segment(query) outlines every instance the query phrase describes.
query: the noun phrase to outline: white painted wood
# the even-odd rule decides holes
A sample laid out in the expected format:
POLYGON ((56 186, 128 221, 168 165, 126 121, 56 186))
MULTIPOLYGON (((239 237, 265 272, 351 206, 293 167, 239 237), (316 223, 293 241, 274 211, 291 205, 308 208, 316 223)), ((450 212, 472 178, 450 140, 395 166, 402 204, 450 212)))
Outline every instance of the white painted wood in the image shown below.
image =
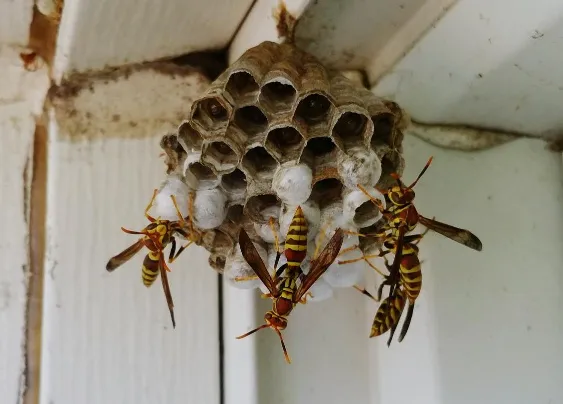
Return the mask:
POLYGON ((441 150, 414 139, 407 139, 407 178, 413 178, 424 164, 429 155, 435 155, 434 163, 417 187, 417 205, 422 213, 472 230, 481 237, 484 247, 482 253, 476 253, 438 235, 430 234, 421 244, 425 285, 408 336, 403 343, 387 349, 383 340, 370 345, 374 373, 379 374, 381 402, 388 403, 500 403, 563 402, 563 363, 559 360, 563 355, 563 320, 559 314, 563 307, 563 283, 560 271, 563 252, 559 247, 563 236, 561 204, 563 200, 560 157, 557 153, 549 152, 542 141, 522 139, 487 151, 471 154, 441 150), (396 387, 405 380, 412 380, 414 384, 408 390, 396 387), (401 372, 401 383, 393 376, 401 372))
POLYGON ((459 0, 426 0, 418 9, 414 10, 398 28, 394 34, 390 35, 380 49, 374 53, 365 68, 368 77, 370 82, 375 82, 392 67, 403 57, 408 53, 425 32, 433 27, 441 17, 445 15, 452 5, 453 5, 459 0))
POLYGON ((23 69, 17 46, 0 45, 0 69, 2 76, 0 83, 0 219, 5 229, 0 236, 0 254, 3 264, 0 274, 0 329, 2 333, 0 340, 0 357, 2 361, 0 368, 0 397, 7 402, 19 402, 24 391, 25 377, 25 349, 26 305, 28 300, 27 289, 30 270, 29 249, 29 229, 30 183, 33 167, 33 142, 35 130, 35 115, 39 114, 49 83, 45 68, 32 73, 23 69))
POLYGON ((0 272, 0 329, 2 333, 0 340, 0 357, 2 361, 0 368, 0 396, 5 403, 15 403, 20 399, 24 382, 25 316, 27 297, 26 291, 29 260, 28 255, 28 217, 26 197, 29 191, 25 176, 31 173, 32 165, 31 161, 35 123, 27 103, 21 102, 0 106, 0 217, 4 230, 0 235, 0 255, 2 259, 2 268, 0 272))
POLYGON ((373 2, 364 0, 311 2, 307 0, 290 0, 282 2, 274 0, 257 0, 255 4, 236 35, 229 49, 229 62, 233 62, 247 49, 267 40, 278 42, 275 13, 281 3, 285 4, 286 8, 294 17, 299 19, 295 35, 297 45, 316 56, 324 63, 338 69, 365 69, 373 77, 381 74, 406 53, 423 32, 457 0, 417 0, 400 3, 390 0, 373 2))
POLYGON ((0 103, 4 104, 28 102, 29 112, 37 116, 41 114, 45 98, 50 82, 45 64, 38 66, 38 70, 31 72, 24 69, 20 54, 22 47, 5 45, 0 44, 0 68, 2 72, 2 79, 0 82, 0 103))
MULTIPOLYGON (((436 159, 417 187, 417 207, 424 214, 473 231, 483 240, 484 250, 478 253, 436 234, 429 234, 421 244, 424 276, 424 285, 408 335, 402 343, 395 342, 387 349, 385 337, 369 339, 367 334, 378 305, 353 290, 337 290, 336 299, 296 308, 284 335, 294 363, 285 365, 276 335, 268 329, 257 334, 259 358, 258 366, 260 402, 275 401, 296 404, 316 402, 337 403, 343 402, 440 404, 457 403, 554 403, 563 401, 563 321, 561 316, 563 297, 563 283, 560 271, 563 254, 560 244, 563 237, 561 204, 563 200, 561 160, 559 153, 549 152, 541 140, 523 139, 477 153, 466 153, 440 149, 411 136, 405 138, 406 179, 414 178, 431 154, 436 159)), ((256 322, 262 322, 261 316, 270 306, 264 301, 259 307, 256 322)), ((371 280, 366 283, 372 292, 377 285, 371 272, 371 280)))
MULTIPOLYGON (((367 337, 369 330, 364 327, 365 313, 362 303, 365 298, 353 289, 338 289, 332 299, 297 307, 291 315, 287 329, 283 333, 285 342, 292 360, 292 364, 287 364, 284 359, 278 336, 271 329, 263 330, 249 338, 257 339, 258 348, 259 402, 264 403, 274 402, 292 404, 321 403, 370 403, 370 386, 375 380, 368 374, 369 360, 367 353, 367 337)), ((273 307, 270 301, 260 299, 255 326, 264 323, 264 314, 273 307)))
POLYGON ((215 0, 208 1, 196 0, 184 1, 180 0, 161 2, 141 2, 133 0, 126 0, 117 2, 109 0, 95 1, 84 0, 65 2, 59 33, 55 63, 55 76, 59 81, 62 75, 74 70, 82 71, 145 61, 174 56, 190 52, 214 49, 220 49, 228 44, 252 3, 252 0, 239 0, 227 2, 215 0))
POLYGON ((277 26, 280 7, 283 4, 288 13, 297 18, 301 17, 306 7, 308 7, 310 0, 288 0, 284 1, 274 0, 256 0, 248 14, 241 25, 229 47, 228 54, 229 63, 236 61, 246 50, 259 44, 265 41, 279 42, 277 26))
POLYGON ((236 337, 254 327, 256 315, 256 290, 242 290, 233 286, 223 277, 223 321, 224 367, 224 386, 225 404, 256 404, 264 402, 258 400, 259 384, 257 363, 258 357, 256 339, 249 337, 236 341, 236 337))
POLYGON ((177 124, 205 83, 200 75, 170 76, 152 69, 131 73, 128 78, 84 83, 87 90, 63 101, 56 101, 50 115, 47 239, 44 303, 41 396, 41 403, 73 404, 78 403, 218 403, 220 390, 218 319, 218 276, 207 264, 208 252, 193 246, 172 265, 169 276, 178 326, 173 330, 160 280, 147 290, 141 282, 142 252, 111 274, 105 271, 106 260, 137 240, 136 236, 123 233, 120 228, 142 229, 148 222, 143 216, 144 208, 164 177, 165 167, 159 146, 160 136, 177 124))
POLYGON ((539 0, 531 7, 527 0, 503 0, 492 2, 484 0, 460 0, 413 49, 374 88, 377 94, 393 98, 411 114, 414 120, 427 123, 460 123, 524 133, 540 136, 560 133, 563 123, 560 106, 563 102, 563 78, 558 68, 563 62, 560 50, 563 45, 563 3, 557 0, 539 0))
POLYGON ((33 11, 33 0, 20 0, 16 1, 10 0, 0 0, 0 44, 9 44, 23 46, 27 45, 29 37, 29 28, 31 23, 33 11))
POLYGON ((334 0, 313 2, 300 19, 296 32, 296 43, 305 50, 315 55, 325 64, 338 69, 364 69, 373 63, 385 51, 384 56, 391 58, 396 57, 407 50, 417 38, 454 0, 413 0, 402 2, 390 0, 381 1, 357 0, 343 2, 334 0), (391 51, 388 46, 396 48, 391 51))

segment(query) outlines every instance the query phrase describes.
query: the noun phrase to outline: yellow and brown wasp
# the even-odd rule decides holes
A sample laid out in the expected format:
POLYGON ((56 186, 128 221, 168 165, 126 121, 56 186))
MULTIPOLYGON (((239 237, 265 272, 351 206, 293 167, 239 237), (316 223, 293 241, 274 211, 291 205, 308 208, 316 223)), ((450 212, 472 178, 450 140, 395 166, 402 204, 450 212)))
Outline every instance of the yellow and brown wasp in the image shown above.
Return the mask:
MULTIPOLYGON (((383 192, 390 208, 384 209, 381 203, 370 195, 360 184, 359 188, 378 206, 387 222, 378 235, 382 239, 385 250, 374 256, 363 256, 356 260, 365 260, 369 262, 368 258, 377 257, 383 257, 390 252, 394 254, 394 259, 391 265, 385 260, 389 275, 384 275, 386 279, 380 286, 378 293, 380 299, 383 286, 389 286, 389 297, 384 301, 397 303, 399 298, 396 291, 401 289, 401 294, 407 297, 409 301, 409 309, 399 339, 399 343, 405 337, 411 321, 414 308, 414 303, 420 292, 422 284, 422 277, 417 244, 428 230, 433 230, 453 240, 478 251, 482 251, 482 243, 476 236, 467 230, 458 228, 420 215, 416 209, 413 202, 415 197, 414 187, 429 167, 432 161, 432 156, 412 184, 406 188, 397 174, 392 175, 396 180, 398 184, 383 192), (423 234, 406 235, 414 230, 419 222, 428 228, 423 234)), ((391 308, 395 307, 394 313, 397 314, 399 305, 389 303, 385 305, 387 320, 391 315, 391 308)), ((399 318, 393 326, 390 322, 391 334, 388 342, 389 346, 399 318)), ((357 261, 355 260, 339 262, 342 264, 357 261)), ((364 290, 357 288, 365 294, 370 295, 364 290)))
POLYGON ((422 280, 421 263, 418 257, 418 249, 417 245, 427 232, 426 230, 423 234, 404 235, 398 270, 394 270, 388 261, 386 255, 391 252, 397 256, 397 244, 393 237, 388 237, 384 242, 384 249, 380 254, 365 256, 364 259, 383 257, 389 274, 385 276, 385 281, 381 283, 378 289, 378 295, 377 300, 364 289, 356 287, 360 292, 377 301, 381 301, 382 290, 386 286, 390 287, 389 296, 381 304, 375 316, 369 338, 381 335, 391 329, 390 335, 387 344, 390 345, 403 310, 406 298, 410 302, 398 341, 401 342, 407 334, 414 310, 414 304, 420 293, 422 286, 422 280))
MULTIPOLYGON (((109 260, 106 266, 106 270, 111 272, 128 261, 144 247, 148 248, 148 252, 144 259, 142 267, 142 281, 147 288, 153 284, 160 273, 163 287, 170 313, 173 326, 175 328, 174 306, 167 275, 170 270, 167 265, 164 258, 164 249, 171 243, 169 263, 173 262, 189 246, 200 238, 199 232, 194 228, 190 214, 187 220, 183 217, 177 204, 176 199, 172 194, 171 197, 179 219, 175 221, 165 220, 153 217, 148 213, 152 206, 158 192, 155 188, 152 198, 144 212, 145 216, 151 223, 140 231, 135 231, 121 228, 124 232, 143 236, 136 242, 109 260), (180 247, 177 251, 176 233, 191 241, 180 247)), ((189 211, 193 212, 192 201, 191 197, 189 211)))
POLYGON ((413 231, 419 222, 426 227, 440 234, 477 251, 482 251, 482 244, 478 237, 467 230, 458 228, 426 217, 418 213, 414 203, 415 196, 414 187, 429 167, 434 158, 431 157, 412 184, 406 188, 397 173, 391 174, 398 184, 393 186, 386 191, 381 191, 389 203, 389 209, 383 209, 381 203, 370 195, 364 187, 358 185, 359 189, 367 195, 381 210, 383 215, 388 219, 388 223, 383 230, 393 230, 397 238, 398 234, 403 227, 405 233, 413 231))
MULTIPOLYGON (((328 268, 338 255, 344 239, 344 233, 342 229, 337 229, 332 237, 318 257, 310 262, 310 271, 305 275, 300 267, 307 254, 307 238, 308 226, 301 207, 297 207, 286 238, 284 254, 287 259, 287 263, 278 268, 272 278, 267 268, 245 230, 241 228, 239 235, 239 243, 242 255, 268 290, 273 301, 273 308, 264 315, 265 324, 245 334, 241 335, 237 339, 243 338, 265 328, 272 328, 279 336, 286 361, 291 363, 281 332, 287 327, 288 317, 297 303, 301 302, 303 298, 311 287, 328 268)), ((275 269, 281 254, 278 250, 274 267, 275 269)))

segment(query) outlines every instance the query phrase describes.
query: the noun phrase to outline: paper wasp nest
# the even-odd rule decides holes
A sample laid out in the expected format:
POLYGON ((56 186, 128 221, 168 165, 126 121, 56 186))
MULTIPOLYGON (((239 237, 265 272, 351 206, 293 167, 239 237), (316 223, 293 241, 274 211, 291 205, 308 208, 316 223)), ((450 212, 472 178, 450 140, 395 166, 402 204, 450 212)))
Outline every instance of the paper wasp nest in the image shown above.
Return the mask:
MULTIPOLYGON (((206 93, 192 105, 190 116, 178 127, 178 133, 165 136, 160 144, 166 152, 169 178, 162 191, 160 210, 163 216, 177 217, 167 195, 175 192, 183 196, 179 200, 186 201, 189 191, 195 192, 194 222, 203 232, 201 243, 210 253, 210 265, 230 279, 239 276, 252 276, 253 272, 240 256, 236 242, 239 228, 243 226, 253 240, 262 247, 264 261, 273 264, 273 234, 268 219, 274 216, 276 229, 282 243, 297 205, 301 205, 309 223, 309 255, 314 253, 321 228, 327 235, 321 242, 320 251, 337 226, 363 233, 373 233, 381 216, 376 206, 357 188, 358 183, 373 191, 375 184, 384 189, 394 180, 388 175, 393 172, 402 173, 404 162, 402 156, 402 131, 407 120, 397 104, 379 98, 366 89, 357 86, 340 74, 327 70, 313 57, 289 44, 264 42, 247 52, 214 81, 206 93)), ((343 248, 359 243, 364 251, 370 250, 376 240, 369 237, 350 236, 343 248)), ((329 268, 323 280, 334 286, 351 286, 345 280, 329 268)), ((258 287, 259 280, 232 282, 242 287, 258 287)), ((340 266, 339 270, 360 272, 355 264, 340 266)), ((358 250, 343 259, 360 256, 358 250)), ((382 197, 374 190, 374 196, 382 197)))

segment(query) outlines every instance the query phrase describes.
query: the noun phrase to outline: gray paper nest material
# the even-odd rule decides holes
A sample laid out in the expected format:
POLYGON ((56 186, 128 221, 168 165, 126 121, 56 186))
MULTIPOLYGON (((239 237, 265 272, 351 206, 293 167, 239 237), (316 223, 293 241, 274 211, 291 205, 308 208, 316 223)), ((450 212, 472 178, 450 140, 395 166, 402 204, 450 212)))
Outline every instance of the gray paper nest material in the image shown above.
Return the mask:
MULTIPOLYGON (((220 272, 236 243, 238 230, 242 224, 252 239, 267 249, 272 249, 254 230, 254 224, 261 225, 269 220, 262 212, 280 208, 282 203, 271 186, 277 168, 301 164, 309 166, 313 174, 309 200, 317 201, 321 209, 342 205, 343 197, 351 192, 350 182, 340 176, 344 173, 354 174, 353 161, 358 156, 374 155, 381 172, 376 185, 385 188, 393 183, 390 173, 403 171, 402 142, 406 116, 396 103, 379 98, 366 89, 360 88, 339 73, 328 70, 313 57, 290 44, 263 43, 247 51, 212 83, 206 93, 193 103, 189 116, 178 128, 177 137, 171 134, 164 137, 161 144, 167 155, 168 173, 184 176, 184 182, 193 189, 220 188, 226 195, 228 208, 227 219, 216 229, 208 231, 202 245, 211 252, 210 264, 220 272)), ((377 240, 363 237, 360 244, 367 252, 377 240)), ((358 213, 365 216, 368 209, 376 209, 369 201, 358 208, 358 213)), ((371 224, 368 229, 371 233, 377 226, 371 224)), ((372 188, 376 184, 361 184, 372 188)), ((359 172, 363 160, 358 161, 359 172)))

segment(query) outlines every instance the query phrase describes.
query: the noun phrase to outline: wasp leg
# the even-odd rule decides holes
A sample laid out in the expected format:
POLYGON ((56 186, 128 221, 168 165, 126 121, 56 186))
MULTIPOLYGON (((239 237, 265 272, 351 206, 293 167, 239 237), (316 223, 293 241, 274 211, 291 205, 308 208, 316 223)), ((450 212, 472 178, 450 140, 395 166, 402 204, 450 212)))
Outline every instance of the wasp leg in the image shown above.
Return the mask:
POLYGON ((359 292, 368 297, 376 302, 380 302, 375 297, 364 288, 362 288, 356 285, 353 285, 354 289, 358 290, 359 292))
POLYGON ((158 191, 157 189, 154 189, 152 198, 151 199, 149 203, 145 209, 144 214, 147 219, 152 222, 154 222, 158 219, 153 218, 148 212, 152 207, 158 191))

